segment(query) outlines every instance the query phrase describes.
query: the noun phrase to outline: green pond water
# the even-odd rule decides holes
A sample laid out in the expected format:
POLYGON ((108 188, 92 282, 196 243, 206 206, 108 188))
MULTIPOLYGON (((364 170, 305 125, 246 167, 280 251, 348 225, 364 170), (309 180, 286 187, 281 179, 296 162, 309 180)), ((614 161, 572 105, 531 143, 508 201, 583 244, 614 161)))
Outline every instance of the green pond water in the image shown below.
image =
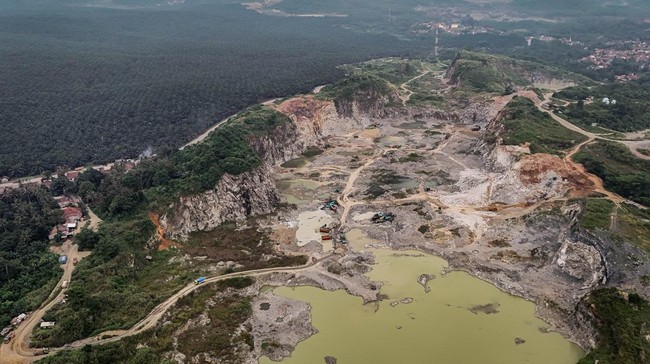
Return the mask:
POLYGON ((416 121, 404 123, 401 124, 396 126, 396 128, 403 129, 421 129, 425 127, 426 123, 423 121, 416 120, 416 121))
MULTIPOLYGON (((364 305, 362 299, 340 291, 329 292, 313 287, 279 287, 274 290, 275 294, 311 303, 313 324, 319 332, 298 344, 292 356, 283 360, 282 364, 298 364, 325 363, 324 356, 335 356, 340 364, 378 364, 382 363, 433 364, 513 364, 528 363, 551 364, 575 364, 583 355, 582 350, 556 333, 546 333, 547 324, 534 316, 534 304, 503 292, 492 285, 462 272, 441 273, 447 265, 444 259, 414 251, 397 252, 379 249, 373 250, 377 263, 367 275, 371 280, 385 282, 380 292, 390 297, 382 302, 364 305), (429 294, 417 281, 420 274, 433 274, 436 278, 428 282, 429 294), (390 304, 406 298, 414 299, 411 303, 390 304), (515 345, 515 338, 523 338, 526 343, 515 345)), ((262 357, 260 364, 274 363, 270 359, 262 357)))
POLYGON ((408 178, 403 178, 400 182, 393 184, 390 185, 393 190, 407 189, 411 189, 416 188, 419 186, 420 182, 416 180, 408 178))
POLYGON ((309 164, 309 160, 308 159, 303 157, 304 158, 298 158, 290 160, 282 164, 281 167, 286 168, 300 168, 304 167, 309 164))
POLYGON ((310 180, 302 179, 297 179, 295 180, 281 180, 276 182, 276 185, 281 195, 287 203, 290 203, 299 205, 308 203, 313 199, 317 197, 320 198, 325 198, 330 195, 326 193, 315 194, 314 191, 320 187, 322 183, 310 180))

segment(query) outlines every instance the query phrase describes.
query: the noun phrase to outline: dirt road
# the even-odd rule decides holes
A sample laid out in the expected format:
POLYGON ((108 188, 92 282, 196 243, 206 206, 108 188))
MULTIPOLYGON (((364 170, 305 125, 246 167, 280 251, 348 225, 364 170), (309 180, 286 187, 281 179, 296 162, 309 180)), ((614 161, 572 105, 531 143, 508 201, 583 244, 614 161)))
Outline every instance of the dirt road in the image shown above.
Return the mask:
POLYGON ((408 88, 407 87, 408 84, 432 72, 432 70, 428 69, 427 68, 424 72, 419 75, 412 78, 406 81, 399 86, 399 89, 405 92, 407 96, 399 96, 402 102, 402 105, 405 106, 410 99, 414 92, 408 88))
MULTIPOLYGON (((579 145, 570 152, 570 156, 574 155, 582 146, 597 139, 602 140, 619 143, 625 145, 633 155, 641 159, 650 160, 650 156, 645 155, 639 152, 638 149, 643 148, 650 149, 650 140, 626 140, 610 139, 595 133, 589 132, 571 123, 565 119, 550 111, 542 108, 543 101, 537 97, 531 98, 527 95, 535 104, 539 110, 549 115, 556 121, 566 128, 586 136, 589 140, 579 145)), ((553 93, 548 93, 544 95, 545 99, 550 99, 553 93)))
MULTIPOLYGON (((580 143, 571 149, 564 158, 564 163, 570 165, 591 181, 596 186, 594 190, 606 196, 606 197, 617 205, 625 201, 626 199, 605 189, 602 179, 595 175, 588 172, 582 164, 574 162, 572 158, 582 147, 599 139, 608 140, 625 144, 625 142, 603 138, 593 133, 584 130, 578 127, 552 112, 541 107, 544 102, 537 97, 533 98, 529 95, 525 95, 533 101, 539 110, 547 114, 564 127, 585 136, 588 139, 580 143)), ((544 98, 549 99, 552 94, 546 94, 544 98)), ((630 149, 633 154, 641 154, 634 150, 630 149)))
POLYGON ((77 245, 72 245, 67 252, 68 260, 63 268, 64 272, 62 277, 51 294, 41 307, 35 311, 14 330, 15 336, 9 343, 5 343, 0 346, 0 363, 6 363, 10 364, 19 363, 28 363, 37 360, 32 349, 29 348, 29 340, 34 329, 45 314, 48 311, 62 300, 66 293, 66 289, 61 288, 64 281, 70 281, 75 267, 74 262, 75 259, 80 260, 89 254, 87 253, 79 252, 77 245))
MULTIPOLYGON (((155 326, 167 311, 175 305, 178 300, 204 285, 235 277, 252 276, 258 276, 274 272, 294 273, 304 270, 332 257, 332 253, 320 259, 313 260, 302 266, 293 268, 270 268, 233 273, 209 278, 202 285, 189 284, 157 306, 144 318, 128 330, 113 330, 104 332, 92 337, 77 341, 60 348, 50 348, 49 356, 59 351, 80 348, 86 345, 98 345, 116 341, 126 337, 136 335, 155 326)), ((47 355, 36 355, 33 349, 29 349, 29 336, 44 314, 63 298, 66 290, 62 290, 55 298, 35 312, 16 329, 16 336, 10 343, 2 345, 0 352, 1 364, 16 364, 30 363, 47 355)), ((65 279, 70 280, 74 267, 72 263, 73 256, 79 258, 76 246, 69 253, 69 260, 65 267, 65 274, 57 285, 57 290, 65 279)))

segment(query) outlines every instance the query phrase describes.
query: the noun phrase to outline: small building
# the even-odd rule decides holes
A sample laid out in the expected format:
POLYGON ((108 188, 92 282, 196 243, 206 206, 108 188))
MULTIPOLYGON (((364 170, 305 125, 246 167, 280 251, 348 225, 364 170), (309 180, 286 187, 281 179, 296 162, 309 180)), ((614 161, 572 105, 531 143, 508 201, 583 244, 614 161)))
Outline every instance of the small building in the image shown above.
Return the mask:
POLYGON ((136 166, 136 164, 132 161, 128 161, 124 163, 124 167, 125 171, 129 171, 135 168, 136 166))
POLYGON ((4 336, 3 337, 9 334, 13 329, 13 327, 12 326, 8 326, 4 328, 0 331, 0 336, 4 336))
POLYGON ((70 181, 75 182, 81 173, 81 171, 75 170, 73 171, 69 171, 65 173, 65 177, 69 179, 70 181))
POLYGON ((83 215, 80 207, 73 207, 69 206, 71 207, 66 207, 62 209, 66 223, 76 223, 80 221, 83 215))
POLYGON ((55 322, 49 322, 45 321, 40 323, 40 328, 50 328, 54 326, 55 324, 55 322))
POLYGON ((69 234, 73 233, 76 229, 77 227, 77 223, 75 222, 71 223, 67 223, 66 226, 68 234, 69 234))
POLYGON ((59 264, 66 264, 67 262, 67 256, 65 255, 61 255, 63 256, 60 256, 58 260, 59 264))
POLYGON ((78 202, 74 199, 66 196, 56 196, 58 197, 54 197, 54 199, 58 204, 60 208, 63 208, 72 206, 74 207, 77 203, 78 202))

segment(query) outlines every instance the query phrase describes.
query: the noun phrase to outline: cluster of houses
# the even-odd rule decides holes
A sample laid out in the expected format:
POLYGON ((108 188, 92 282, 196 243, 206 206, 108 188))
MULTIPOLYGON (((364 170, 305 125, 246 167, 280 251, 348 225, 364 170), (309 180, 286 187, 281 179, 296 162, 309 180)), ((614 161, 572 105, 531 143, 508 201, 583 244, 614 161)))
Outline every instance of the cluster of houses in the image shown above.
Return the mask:
POLYGON ((592 63, 592 68, 597 69, 604 69, 611 66, 615 59, 618 59, 628 61, 633 61, 637 63, 650 63, 650 45, 646 42, 635 41, 629 44, 625 44, 625 49, 605 48, 596 48, 593 53, 582 60, 592 63))
POLYGON ((548 43, 557 41, 565 45, 574 46, 584 46, 584 43, 580 41, 574 40, 570 37, 557 38, 552 36, 545 35, 541 35, 536 37, 532 36, 525 37, 528 45, 531 46, 533 40, 537 40, 539 41, 548 43))
POLYGON ((428 33, 440 31, 454 35, 463 34, 469 34, 492 33, 502 34, 503 32, 492 28, 473 26, 466 26, 459 23, 427 22, 416 24, 412 27, 414 33, 428 33))
MULTIPOLYGON (((70 181, 75 182, 83 172, 90 168, 94 169, 104 174, 110 173, 114 168, 118 167, 123 168, 127 171, 134 169, 141 159, 129 159, 125 160, 121 159, 112 163, 87 167, 80 167, 64 172, 64 176, 70 181)), ((35 186, 42 185, 49 188, 54 179, 58 178, 58 174, 53 174, 48 178, 40 176, 11 180, 8 176, 0 177, 0 194, 2 194, 6 191, 24 186, 35 186)))
POLYGON ((66 197, 68 196, 59 196, 54 198, 63 212, 65 222, 63 224, 56 226, 50 231, 49 238, 51 240, 63 240, 72 236, 76 233, 79 223, 84 219, 82 210, 80 206, 81 202, 80 198, 76 196, 66 197))

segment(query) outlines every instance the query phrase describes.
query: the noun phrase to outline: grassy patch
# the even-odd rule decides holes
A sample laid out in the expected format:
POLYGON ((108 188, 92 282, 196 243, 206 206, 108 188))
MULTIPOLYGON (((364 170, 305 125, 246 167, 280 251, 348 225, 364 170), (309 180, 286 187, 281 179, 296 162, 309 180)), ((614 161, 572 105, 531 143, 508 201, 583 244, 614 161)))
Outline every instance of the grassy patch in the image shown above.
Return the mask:
POLYGON ((585 209, 579 220, 581 226, 590 230, 597 229, 601 229, 606 230, 610 228, 611 218, 610 216, 613 211, 614 203, 605 199, 588 199, 585 204, 585 209))
POLYGON ((371 93, 379 95, 388 95, 391 93, 391 89, 386 80, 377 76, 370 74, 363 73, 361 74, 354 74, 339 81, 331 85, 326 86, 318 95, 319 98, 330 98, 336 101, 350 101, 354 99, 355 95, 362 93, 371 93))
POLYGON ((585 203, 585 209, 579 220, 581 226, 589 230, 600 230, 615 240, 628 242, 648 251, 650 251, 650 213, 646 210, 642 210, 630 205, 622 205, 616 208, 613 202, 603 199, 588 199, 585 203), (615 219, 612 221, 612 215, 615 211, 615 219))
POLYGON ((574 158, 577 162, 582 163, 588 171, 600 177, 604 182, 606 188, 623 196, 646 206, 650 206, 650 162, 636 157, 625 147, 615 142, 599 141, 592 144, 586 145, 574 158))
POLYGON ((616 222, 613 233, 616 237, 620 237, 650 252, 650 221, 647 210, 639 210, 632 206, 627 205, 619 209, 616 222))
POLYGON ((547 114, 538 110, 532 101, 526 98, 516 97, 502 110, 503 116, 501 122, 505 129, 505 131, 502 136, 504 145, 520 145, 526 143, 530 143, 530 149, 532 153, 541 153, 558 154, 580 142, 585 140, 586 137, 578 133, 568 130, 554 120, 547 114))
POLYGON ((343 67, 347 71, 351 73, 358 73, 360 72, 382 78, 396 85, 399 85, 420 74, 423 67, 423 63, 417 60, 397 59, 379 59, 358 64, 350 65, 343 67))
POLYGON ((452 82, 459 84, 461 88, 472 92, 505 93, 511 86, 532 86, 531 79, 534 74, 543 74, 549 78, 574 80, 583 83, 589 83, 589 80, 584 77, 537 63, 519 60, 501 56, 462 51, 457 56, 450 67, 452 82))

